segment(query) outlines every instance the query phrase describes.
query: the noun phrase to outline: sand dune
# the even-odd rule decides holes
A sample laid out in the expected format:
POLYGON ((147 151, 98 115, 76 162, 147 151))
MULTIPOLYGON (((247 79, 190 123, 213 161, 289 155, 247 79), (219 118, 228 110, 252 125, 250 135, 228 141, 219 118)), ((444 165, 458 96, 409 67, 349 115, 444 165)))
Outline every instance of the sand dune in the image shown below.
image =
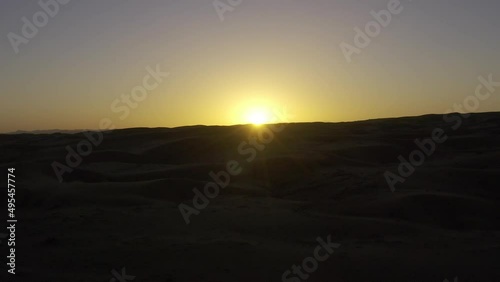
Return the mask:
POLYGON ((238 147, 263 129, 245 125, 226 127, 141 128, 106 132, 102 143, 59 183, 51 165, 55 161, 65 164, 66 146, 74 147, 87 137, 82 133, 73 133, 0 135, 0 161, 3 167, 16 167, 18 183, 17 199, 20 222, 18 229, 18 277, 24 281, 110 281, 111 270, 124 268, 139 281, 282 281, 283 272, 311 255, 317 243, 315 238, 328 236, 341 245, 306 281, 442 281, 446 278, 458 276, 460 281, 500 281, 500 179, 500 113, 472 114, 456 132, 438 115, 346 123, 307 123, 289 124, 262 150, 255 149, 255 158, 250 161, 251 153, 241 154, 238 147), (428 138, 436 127, 444 128, 449 137, 413 174, 392 193, 384 177, 384 171, 397 171, 399 155, 408 156, 416 147, 414 140, 428 138), (177 206, 182 203, 192 205, 194 187, 201 190, 211 179, 208 173, 224 171, 229 160, 239 161, 242 170, 199 215, 192 216, 187 226, 177 206))

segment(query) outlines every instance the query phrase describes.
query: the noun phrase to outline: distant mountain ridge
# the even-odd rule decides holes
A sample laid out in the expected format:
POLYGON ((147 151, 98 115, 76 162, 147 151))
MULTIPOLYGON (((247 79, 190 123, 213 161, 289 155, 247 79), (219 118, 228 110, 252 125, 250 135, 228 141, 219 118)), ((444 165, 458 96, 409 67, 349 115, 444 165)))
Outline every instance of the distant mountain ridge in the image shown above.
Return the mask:
POLYGON ((53 129, 51 130, 35 130, 31 131, 19 130, 12 132, 0 133, 1 134, 52 134, 56 133, 71 134, 83 132, 88 131, 95 131, 93 130, 86 129, 68 130, 53 129))
MULTIPOLYGON (((291 122, 298 124, 340 124, 357 123, 368 122, 383 121, 400 120, 400 121, 417 118, 424 119, 436 119, 444 116, 444 114, 425 114, 423 115, 412 116, 390 117, 376 118, 366 119, 347 121, 339 121, 327 122, 323 121, 311 122, 291 122)), ((5 134, 5 135, 24 134, 53 134, 57 133, 66 134, 73 134, 90 131, 101 131, 98 129, 77 129, 71 130, 51 129, 49 130, 19 130, 11 132, 0 132, 0 135, 5 134)), ((240 125, 244 125, 246 124, 223 125, 202 125, 199 124, 195 125, 191 125, 168 127, 142 127, 120 128, 115 129, 110 131, 130 130, 147 129, 147 130, 154 129, 174 129, 185 128, 208 127, 228 127, 240 125)), ((493 112, 486 112, 468 113, 475 116, 486 116, 493 115, 495 119, 500 113, 500 111, 493 112)), ((465 113, 454 112, 447 115, 464 115, 465 113)))

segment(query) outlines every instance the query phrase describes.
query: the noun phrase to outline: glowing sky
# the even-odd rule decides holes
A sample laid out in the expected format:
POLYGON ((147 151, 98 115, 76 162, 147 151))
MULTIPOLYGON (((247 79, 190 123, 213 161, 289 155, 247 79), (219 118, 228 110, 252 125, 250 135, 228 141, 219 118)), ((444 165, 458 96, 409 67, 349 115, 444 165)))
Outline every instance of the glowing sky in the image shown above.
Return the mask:
MULTIPOLYGON (((118 127, 168 127, 197 124, 229 124, 244 123, 254 107, 257 111, 286 107, 294 116, 294 121, 343 121, 373 118, 442 113, 475 91, 478 76, 491 74, 500 82, 500 2, 496 0, 401 0, 402 10, 359 55, 354 55, 351 63, 347 62, 340 47, 341 42, 354 43, 355 27, 363 28, 373 18, 369 11, 387 9, 388 0, 245 0, 220 20, 212 1, 188 0, 177 1, 159 0, 100 0, 72 1, 60 7, 60 11, 26 44, 19 45, 19 54, 15 53, 8 38, 10 32, 21 34, 22 16, 30 19, 41 9, 37 1, 17 0, 1 0, 0 5, 0 56, 0 132, 45 129, 96 129, 103 118, 109 118, 118 127), (148 67, 157 67, 170 75, 156 87, 124 118, 110 107, 114 101, 143 83, 148 67)), ((500 88, 478 111, 500 111, 500 88)))

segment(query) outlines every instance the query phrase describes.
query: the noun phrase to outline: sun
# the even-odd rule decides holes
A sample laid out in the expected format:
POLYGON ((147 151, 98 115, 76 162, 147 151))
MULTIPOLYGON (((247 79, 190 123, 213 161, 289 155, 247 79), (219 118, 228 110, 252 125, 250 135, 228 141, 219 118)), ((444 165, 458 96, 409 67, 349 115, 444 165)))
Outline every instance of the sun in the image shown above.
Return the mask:
POLYGON ((248 122, 257 126, 267 123, 269 123, 269 116, 267 111, 263 109, 254 109, 248 112, 247 119, 248 122))

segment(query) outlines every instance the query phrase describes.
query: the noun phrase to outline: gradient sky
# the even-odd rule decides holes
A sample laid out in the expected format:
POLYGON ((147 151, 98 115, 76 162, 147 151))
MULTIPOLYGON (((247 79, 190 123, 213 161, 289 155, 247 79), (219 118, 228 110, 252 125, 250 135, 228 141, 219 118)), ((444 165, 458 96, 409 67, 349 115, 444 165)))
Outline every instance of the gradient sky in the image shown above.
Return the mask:
MULTIPOLYGON (((198 124, 225 124, 246 123, 245 114, 254 107, 287 109, 294 117, 293 121, 344 121, 377 118, 442 113, 475 91, 478 76, 492 74, 500 82, 500 2, 496 0, 401 0, 403 10, 349 65, 339 46, 343 41, 353 44, 355 26, 362 28, 372 19, 369 11, 385 9, 389 0, 245 0, 221 22, 211 1, 189 0, 176 1, 160 0, 74 0, 60 8, 59 13, 26 44, 21 45, 19 54, 15 54, 7 36, 10 31, 21 35, 22 17, 32 18, 33 14, 41 9, 37 1, 17 0, 1 0, 0 5, 0 56, 0 131, 55 129, 96 129, 101 118, 110 118, 117 127, 168 127, 198 124), (147 67, 158 65, 171 75, 161 84, 123 120, 110 108, 113 101, 142 83, 147 67)), ((500 111, 500 89, 486 102, 482 103, 479 112, 500 111)))

